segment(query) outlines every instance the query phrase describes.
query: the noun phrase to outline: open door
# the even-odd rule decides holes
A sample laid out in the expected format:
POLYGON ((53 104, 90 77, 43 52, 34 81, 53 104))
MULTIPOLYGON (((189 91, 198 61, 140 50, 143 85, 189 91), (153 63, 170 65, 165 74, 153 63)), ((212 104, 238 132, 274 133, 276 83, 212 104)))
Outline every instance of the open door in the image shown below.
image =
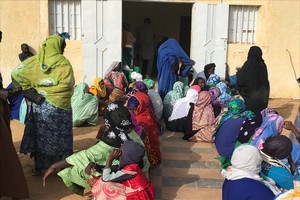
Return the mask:
POLYGON ((216 4, 194 3, 192 10, 192 22, 191 45, 191 57, 196 63, 194 67, 198 72, 202 71, 205 65, 209 63, 216 63, 216 69, 215 73, 221 77, 221 78, 225 78, 225 64, 227 56, 228 23, 229 15, 229 4, 216 4))
POLYGON ((114 61, 121 61, 122 51, 121 47, 122 29, 122 0, 83 0, 81 5, 82 5, 82 66, 82 73, 85 78, 86 83, 92 84, 96 77, 103 77, 106 70, 111 64, 114 61))

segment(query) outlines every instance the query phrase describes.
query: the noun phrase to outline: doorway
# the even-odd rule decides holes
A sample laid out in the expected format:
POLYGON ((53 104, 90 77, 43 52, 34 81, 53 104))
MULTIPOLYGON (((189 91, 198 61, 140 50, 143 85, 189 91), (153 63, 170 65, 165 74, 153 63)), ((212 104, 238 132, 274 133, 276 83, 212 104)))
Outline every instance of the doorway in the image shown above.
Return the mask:
MULTIPOLYGON (((147 17, 151 19, 151 23, 155 30, 154 47, 154 53, 153 70, 152 77, 157 77, 156 59, 157 55, 157 51, 159 46, 162 42, 164 37, 173 38, 177 40, 178 42, 186 52, 189 56, 190 51, 191 37, 191 19, 193 2, 189 3, 165 2, 151 2, 123 1, 122 10, 122 21, 130 24, 132 32, 135 36, 136 28, 143 24, 143 20, 147 17)), ((137 64, 136 59, 134 57, 134 64, 137 64)))

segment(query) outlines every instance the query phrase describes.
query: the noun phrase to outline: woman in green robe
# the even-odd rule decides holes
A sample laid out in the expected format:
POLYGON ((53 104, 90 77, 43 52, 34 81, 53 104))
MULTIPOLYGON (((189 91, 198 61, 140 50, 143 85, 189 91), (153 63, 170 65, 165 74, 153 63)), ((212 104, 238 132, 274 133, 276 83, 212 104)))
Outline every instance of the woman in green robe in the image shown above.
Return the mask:
POLYGON ((59 160, 63 159, 72 154, 73 143, 72 120, 71 99, 74 83, 73 69, 69 61, 63 55, 64 49, 66 45, 65 39, 59 35, 53 35, 46 38, 38 54, 23 61, 12 73, 12 77, 14 86, 18 86, 25 90, 31 89, 36 90, 39 95, 43 96, 44 100, 39 103, 28 102, 28 111, 24 133, 21 144, 20 152, 25 154, 30 153, 34 160, 34 167, 32 170, 32 175, 39 175, 45 171, 51 164, 59 160))

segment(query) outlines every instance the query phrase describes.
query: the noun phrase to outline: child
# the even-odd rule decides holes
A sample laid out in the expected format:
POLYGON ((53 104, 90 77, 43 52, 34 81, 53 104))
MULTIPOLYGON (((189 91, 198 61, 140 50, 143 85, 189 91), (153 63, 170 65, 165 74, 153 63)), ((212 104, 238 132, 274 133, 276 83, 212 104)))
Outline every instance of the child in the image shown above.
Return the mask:
POLYGON ((131 141, 125 141, 123 145, 122 150, 118 149, 113 151, 110 155, 103 170, 102 176, 93 187, 92 192, 93 196, 95 200, 106 199, 124 199, 131 200, 129 199, 142 200, 154 200, 154 189, 152 184, 148 180, 142 171, 139 165, 142 161, 145 153, 145 150, 143 146, 135 142, 131 141), (113 173, 112 164, 113 160, 118 159, 119 157, 119 167, 117 171, 113 173))

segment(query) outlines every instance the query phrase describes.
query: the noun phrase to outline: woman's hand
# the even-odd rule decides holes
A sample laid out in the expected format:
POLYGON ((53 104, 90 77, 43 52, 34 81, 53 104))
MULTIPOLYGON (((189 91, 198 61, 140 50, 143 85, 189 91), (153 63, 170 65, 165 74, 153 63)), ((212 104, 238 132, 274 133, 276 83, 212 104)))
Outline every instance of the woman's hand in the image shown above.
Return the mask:
POLYGON ((51 165, 44 174, 43 179, 43 184, 44 188, 46 184, 46 180, 48 176, 52 174, 55 170, 51 165))
POLYGON ((121 156, 122 152, 120 149, 116 149, 110 154, 109 159, 112 161, 115 159, 119 158, 121 156))
POLYGON ((292 130, 294 126, 292 122, 290 121, 284 121, 283 127, 288 130, 292 130))
POLYGON ((89 163, 85 169, 85 173, 88 175, 91 175, 92 171, 96 170, 95 169, 95 163, 91 162, 92 163, 89 163))

